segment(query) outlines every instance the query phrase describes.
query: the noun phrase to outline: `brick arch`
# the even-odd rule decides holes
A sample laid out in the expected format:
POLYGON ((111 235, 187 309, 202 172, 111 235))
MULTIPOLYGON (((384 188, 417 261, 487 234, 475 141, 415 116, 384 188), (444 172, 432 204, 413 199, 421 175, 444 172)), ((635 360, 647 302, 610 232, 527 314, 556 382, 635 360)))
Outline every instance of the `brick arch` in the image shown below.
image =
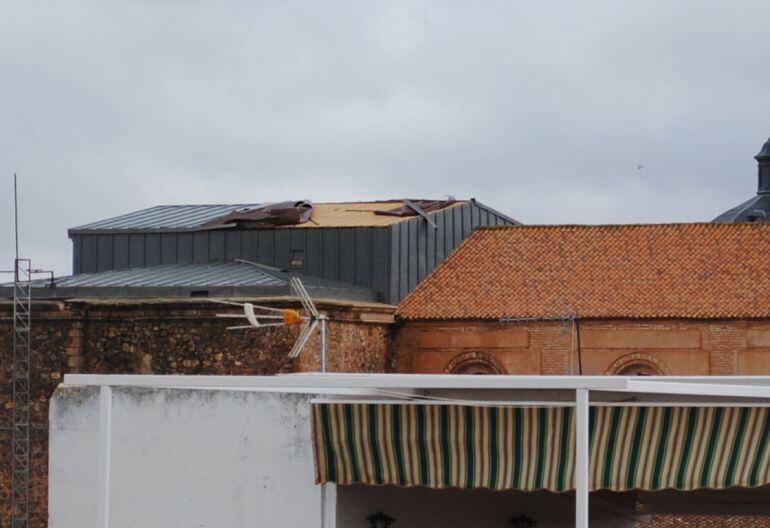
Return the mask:
POLYGON ((615 360, 606 371, 604 375, 671 375, 670 371, 663 361, 652 355, 640 352, 623 355, 615 360))
POLYGON ((444 373, 451 374, 506 374, 506 371, 499 361, 490 354, 480 351, 472 351, 460 354, 456 356, 448 363, 444 369, 444 373))

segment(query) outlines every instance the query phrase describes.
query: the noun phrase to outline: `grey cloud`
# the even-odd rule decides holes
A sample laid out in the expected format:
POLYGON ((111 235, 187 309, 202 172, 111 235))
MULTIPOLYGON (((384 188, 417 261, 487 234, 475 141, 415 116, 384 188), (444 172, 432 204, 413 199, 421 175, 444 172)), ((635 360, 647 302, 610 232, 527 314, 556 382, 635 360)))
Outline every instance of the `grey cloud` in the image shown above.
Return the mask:
POLYGON ((764 67, 769 41, 766 28, 770 7, 765 1, 676 1, 616 2, 608 0, 526 2, 243 2, 102 2, 75 0, 67 3, 7 1, 0 16, 0 208, 0 262, 12 259, 10 196, 12 172, 21 174, 24 253, 61 274, 70 272, 67 227, 160 203, 263 201, 305 197, 319 201, 414 196, 473 196, 527 223, 592 223, 708 220, 756 192, 754 155, 769 133, 770 70, 764 67))

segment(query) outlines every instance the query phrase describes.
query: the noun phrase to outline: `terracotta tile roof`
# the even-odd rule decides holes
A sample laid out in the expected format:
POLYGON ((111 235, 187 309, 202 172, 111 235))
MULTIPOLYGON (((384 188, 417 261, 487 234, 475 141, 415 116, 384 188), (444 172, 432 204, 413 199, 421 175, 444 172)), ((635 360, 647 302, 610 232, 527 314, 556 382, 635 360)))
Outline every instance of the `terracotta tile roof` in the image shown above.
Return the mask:
POLYGON ((737 318, 770 317, 770 223, 745 223, 741 224, 681 224, 593 226, 519 226, 479 229, 472 235, 401 303, 396 314, 405 319, 496 319, 501 317, 546 318, 574 315, 585 318, 737 318))

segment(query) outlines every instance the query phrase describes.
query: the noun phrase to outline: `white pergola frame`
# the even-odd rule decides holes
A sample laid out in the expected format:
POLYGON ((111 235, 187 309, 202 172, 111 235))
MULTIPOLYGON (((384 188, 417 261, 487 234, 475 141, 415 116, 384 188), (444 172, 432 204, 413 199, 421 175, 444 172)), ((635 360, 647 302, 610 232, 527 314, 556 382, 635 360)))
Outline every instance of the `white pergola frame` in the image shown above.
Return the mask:
POLYGON ((100 386, 99 467, 98 527, 109 528, 112 398, 112 387, 137 387, 301 393, 323 395, 331 401, 364 402, 382 401, 433 404, 455 403, 485 405, 576 406, 575 510, 575 528, 589 528, 589 407, 594 406, 705 406, 714 405, 737 406, 770 406, 770 377, 709 377, 499 376, 392 374, 293 374, 273 376, 184 376, 162 375, 89 375, 67 374, 63 386, 100 386), (575 395, 571 401, 543 398, 518 400, 471 398, 433 398, 423 393, 432 390, 470 390, 475 397, 488 390, 501 391, 566 391, 575 395), (626 393, 642 398, 655 396, 656 400, 643 402, 621 401, 591 401, 591 392, 607 394, 626 393))

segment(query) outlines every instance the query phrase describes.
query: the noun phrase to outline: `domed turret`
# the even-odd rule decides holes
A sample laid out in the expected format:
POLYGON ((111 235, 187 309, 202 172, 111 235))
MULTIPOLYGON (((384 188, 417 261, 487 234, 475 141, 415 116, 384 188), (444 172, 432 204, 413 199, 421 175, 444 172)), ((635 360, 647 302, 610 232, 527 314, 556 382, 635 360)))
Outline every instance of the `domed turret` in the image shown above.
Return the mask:
POLYGON ((758 164, 758 187, 757 196, 723 213, 713 220, 715 222, 748 222, 765 221, 770 220, 770 138, 763 146, 761 150, 755 157, 758 164))
POLYGON ((755 157, 758 163, 759 169, 759 179, 758 194, 766 194, 770 193, 770 138, 764 145, 762 149, 755 157))

